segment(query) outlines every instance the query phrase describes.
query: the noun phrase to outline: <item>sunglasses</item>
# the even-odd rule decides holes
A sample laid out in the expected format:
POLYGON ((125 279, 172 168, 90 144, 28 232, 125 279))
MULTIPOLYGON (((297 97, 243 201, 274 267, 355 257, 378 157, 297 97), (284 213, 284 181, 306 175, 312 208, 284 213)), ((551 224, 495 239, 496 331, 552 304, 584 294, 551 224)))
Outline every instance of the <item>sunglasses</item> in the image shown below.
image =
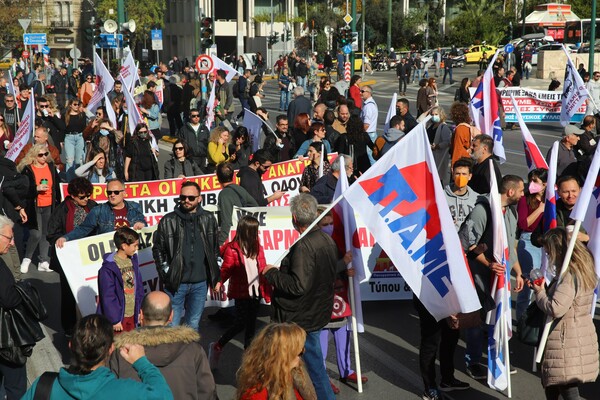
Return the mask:
POLYGON ((193 114, 195 115, 190 115, 190 118, 199 118, 200 117, 199 114, 193 114))
POLYGON ((8 103, 14 103, 14 100, 5 99, 5 102, 8 103))
POLYGON ((73 103, 72 106, 79 106, 79 103, 73 103))
POLYGON ((78 196, 76 197, 81 200, 87 199, 91 197, 91 194, 87 194, 78 196))
POLYGON ((49 105, 38 105, 40 109, 50 108, 49 107, 49 105))
POLYGON ((191 195, 188 196, 184 195, 180 195, 179 198, 180 201, 187 201, 185 200, 192 202, 196 200, 199 196, 195 196, 191 195))
POLYGON ((366 90, 362 90, 359 92, 363 93, 367 92, 365 93, 372 93, 370 91, 366 90))
POLYGON ((108 196, 113 195, 118 195, 123 192, 125 191, 123 190, 107 190, 106 192, 108 196))
POLYGON ((175 147, 174 150, 177 151, 183 151, 184 149, 184 147, 175 147))
POLYGON ((40 153, 39 152, 38 157, 47 157, 49 154, 49 152, 44 152, 46 153, 40 153))

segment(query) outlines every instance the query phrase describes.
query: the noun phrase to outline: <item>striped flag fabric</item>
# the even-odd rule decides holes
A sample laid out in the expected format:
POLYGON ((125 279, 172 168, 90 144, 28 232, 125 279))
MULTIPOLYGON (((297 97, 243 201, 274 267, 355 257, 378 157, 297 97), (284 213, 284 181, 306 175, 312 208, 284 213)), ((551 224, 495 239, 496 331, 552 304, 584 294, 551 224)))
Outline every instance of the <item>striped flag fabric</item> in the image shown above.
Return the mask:
POLYGON ((544 225, 543 226, 544 232, 557 227, 556 210, 556 189, 557 167, 559 141, 556 141, 553 145, 551 149, 548 172, 548 176, 545 197, 545 206, 543 218, 544 225))
POLYGON ((490 165, 490 179, 491 183, 490 204, 494 245, 493 253, 496 262, 503 265, 505 269, 503 275, 496 275, 492 287, 492 296, 497 306, 488 312, 487 319, 489 325, 488 342, 488 384, 490 388, 501 391, 506 390, 510 384, 510 367, 508 345, 508 341, 512 334, 511 300, 510 293, 510 271, 508 241, 502 206, 493 165, 490 165))
POLYGON ((494 154, 500 159, 500 163, 504 163, 506 159, 503 143, 503 134, 499 114, 499 100, 493 75, 493 65, 499 53, 499 49, 490 62, 488 67, 471 100, 471 113, 476 126, 481 132, 490 136, 494 139, 494 154))
POLYGON ((563 127, 570 123, 572 117, 583 103, 590 97, 588 90, 587 90, 583 81, 571 59, 569 54, 563 44, 562 48, 567 57, 567 63, 565 69, 565 75, 563 87, 560 121, 563 127))
POLYGON ((522 136, 525 156, 529 171, 540 168, 548 169, 548 165, 528 128, 525 123, 520 112, 513 95, 511 93, 511 99, 520 128, 522 136))

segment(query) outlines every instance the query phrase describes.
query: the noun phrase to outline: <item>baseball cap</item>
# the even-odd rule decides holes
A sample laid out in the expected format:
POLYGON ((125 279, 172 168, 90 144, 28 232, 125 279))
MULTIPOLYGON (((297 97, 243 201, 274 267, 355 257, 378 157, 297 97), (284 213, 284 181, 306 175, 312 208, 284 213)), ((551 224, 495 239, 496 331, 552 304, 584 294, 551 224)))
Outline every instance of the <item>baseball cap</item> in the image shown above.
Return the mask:
POLYGON ((574 125, 567 125, 566 127, 565 125, 564 131, 562 135, 563 137, 567 136, 571 134, 580 135, 584 133, 584 131, 578 128, 574 125))

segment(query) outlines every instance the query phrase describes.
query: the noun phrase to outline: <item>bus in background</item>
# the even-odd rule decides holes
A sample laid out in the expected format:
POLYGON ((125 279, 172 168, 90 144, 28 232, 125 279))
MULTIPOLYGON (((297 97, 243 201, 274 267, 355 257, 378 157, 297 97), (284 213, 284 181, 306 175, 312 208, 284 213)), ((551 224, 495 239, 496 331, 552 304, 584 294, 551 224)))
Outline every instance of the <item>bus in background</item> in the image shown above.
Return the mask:
MULTIPOLYGON (((579 47, 584 43, 589 43, 590 39, 591 29, 591 19, 582 19, 579 21, 567 21, 565 25, 564 44, 573 44, 579 47)), ((600 38, 600 19, 596 19, 596 23, 595 38, 597 42, 600 38)))

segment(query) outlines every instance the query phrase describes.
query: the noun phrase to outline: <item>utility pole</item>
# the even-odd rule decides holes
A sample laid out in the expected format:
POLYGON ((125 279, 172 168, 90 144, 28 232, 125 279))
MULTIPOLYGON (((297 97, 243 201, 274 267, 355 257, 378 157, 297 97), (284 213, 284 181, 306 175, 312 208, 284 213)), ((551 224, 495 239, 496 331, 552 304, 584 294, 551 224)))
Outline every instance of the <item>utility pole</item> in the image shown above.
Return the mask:
MULTIPOLYGON (((356 24, 357 4, 357 0, 352 0, 351 7, 351 14, 352 20, 350 26, 351 26, 351 30, 352 32, 356 32, 356 24)), ((350 58, 350 64, 351 75, 354 75, 354 69, 355 53, 351 51, 350 58)), ((365 18, 364 13, 363 11, 363 18, 365 18)))
POLYGON ((590 33, 589 59, 588 66, 588 71, 592 74, 595 70, 594 55, 596 36, 596 20, 597 0, 592 0, 591 20, 590 33))
MULTIPOLYGON (((387 40, 387 49, 389 53, 391 46, 392 23, 392 0, 388 0, 388 19, 387 40)), ((367 16, 366 15, 363 9, 363 16, 367 16)))

